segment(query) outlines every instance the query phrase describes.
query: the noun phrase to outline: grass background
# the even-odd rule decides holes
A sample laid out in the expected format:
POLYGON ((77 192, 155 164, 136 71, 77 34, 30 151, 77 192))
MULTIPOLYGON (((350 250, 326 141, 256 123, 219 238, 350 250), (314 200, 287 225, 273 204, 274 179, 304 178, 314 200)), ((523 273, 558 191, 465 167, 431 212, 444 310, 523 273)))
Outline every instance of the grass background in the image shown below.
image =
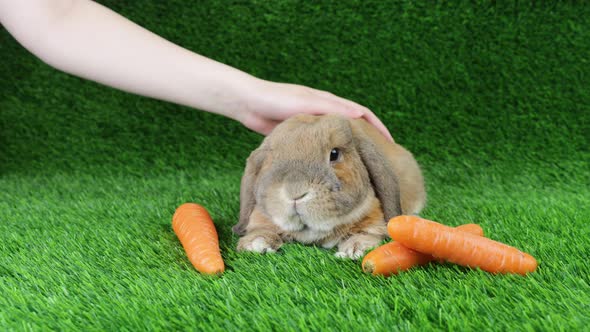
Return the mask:
POLYGON ((362 1, 233 1, 192 3, 177 1, 100 1, 107 6, 173 42, 266 79, 303 84, 330 91, 368 106, 385 122, 398 141, 412 151, 424 169, 430 200, 422 216, 451 225, 473 222, 481 224, 489 237, 528 251, 540 260, 538 271, 526 277, 493 275, 449 265, 430 265, 387 279, 362 275, 358 262, 337 260, 331 251, 294 244, 285 245, 278 255, 236 254, 237 237, 230 232, 239 212, 239 182, 246 157, 263 139, 234 122, 214 115, 117 91, 52 70, 20 47, 4 30, 0 30, 0 299, 0 329, 5 330, 159 330, 163 329, 216 330, 429 330, 433 329, 556 330, 584 330, 590 323, 590 225, 590 93, 590 7, 568 3, 480 2, 431 3, 362 1), (208 207, 217 225, 228 271, 221 279, 203 277, 192 269, 171 229, 170 220, 175 207, 190 200, 208 207))

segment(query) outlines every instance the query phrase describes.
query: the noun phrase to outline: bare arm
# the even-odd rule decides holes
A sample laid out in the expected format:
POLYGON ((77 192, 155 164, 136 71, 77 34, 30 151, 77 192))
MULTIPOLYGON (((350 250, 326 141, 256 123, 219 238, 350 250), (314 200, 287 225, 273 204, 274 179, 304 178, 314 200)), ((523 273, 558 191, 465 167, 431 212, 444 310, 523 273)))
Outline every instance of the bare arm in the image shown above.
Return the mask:
POLYGON ((237 96, 243 93, 244 87, 255 84, 256 80, 247 74, 184 49, 150 32, 108 9, 92 1, 78 0, 1 0, 1 20, 5 26, 24 47, 48 64, 62 71, 126 91, 226 115, 228 105, 220 105, 219 101, 228 100, 217 94, 237 96))
POLYGON ((0 0, 0 21, 5 27, 25 48, 48 64, 62 71, 129 92, 175 103, 219 114, 239 121, 251 129, 266 134, 279 122, 296 113, 338 113, 351 117, 363 116, 380 129, 386 136, 390 136, 385 127, 368 108, 326 92, 298 85, 277 83, 261 80, 234 68, 204 57, 165 40, 107 8, 90 0, 0 0))

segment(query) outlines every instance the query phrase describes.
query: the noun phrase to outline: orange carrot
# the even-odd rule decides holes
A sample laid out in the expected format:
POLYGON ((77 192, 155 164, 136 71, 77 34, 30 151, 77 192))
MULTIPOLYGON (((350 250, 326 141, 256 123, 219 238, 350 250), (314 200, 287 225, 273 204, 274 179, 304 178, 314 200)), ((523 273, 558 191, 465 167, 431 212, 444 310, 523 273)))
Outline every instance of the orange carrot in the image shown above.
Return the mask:
POLYGON ((209 214, 205 208, 195 203, 185 203, 178 207, 175 212, 172 219, 172 226, 174 231, 184 248, 189 260, 192 264, 199 272, 207 274, 220 274, 224 272, 224 263, 220 251, 218 237, 214 224, 209 214))
POLYGON ((441 258, 447 261, 461 265, 480 269, 493 273, 515 273, 524 275, 535 270, 537 266, 536 260, 530 255, 508 245, 483 237, 467 233, 454 228, 414 216, 399 216, 389 220, 388 229, 391 238, 405 246, 419 252, 432 255, 436 258, 441 258))
MULTIPOLYGON (((397 242, 393 241, 378 247, 367 254, 362 261, 362 268, 365 273, 369 273, 373 275, 379 275, 388 276, 399 272, 407 270, 415 266, 424 265, 436 259, 433 256, 414 251, 397 242)), ((483 230, 479 225, 473 224, 467 224, 456 227, 461 231, 483 236, 483 230)))

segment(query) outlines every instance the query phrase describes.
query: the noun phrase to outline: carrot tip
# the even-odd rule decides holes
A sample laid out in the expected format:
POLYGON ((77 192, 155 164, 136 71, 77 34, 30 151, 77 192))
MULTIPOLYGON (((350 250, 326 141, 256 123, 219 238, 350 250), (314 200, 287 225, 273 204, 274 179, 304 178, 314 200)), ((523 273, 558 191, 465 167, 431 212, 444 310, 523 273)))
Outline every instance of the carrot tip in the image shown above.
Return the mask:
POLYGON ((363 262, 362 266, 363 272, 367 273, 368 274, 373 274, 373 273, 375 269, 375 265, 372 261, 368 260, 368 261, 363 262))
POLYGON ((225 270, 221 269, 219 270, 218 270, 210 272, 202 272, 203 274, 208 275, 212 277, 221 277, 223 275, 224 271, 225 270))

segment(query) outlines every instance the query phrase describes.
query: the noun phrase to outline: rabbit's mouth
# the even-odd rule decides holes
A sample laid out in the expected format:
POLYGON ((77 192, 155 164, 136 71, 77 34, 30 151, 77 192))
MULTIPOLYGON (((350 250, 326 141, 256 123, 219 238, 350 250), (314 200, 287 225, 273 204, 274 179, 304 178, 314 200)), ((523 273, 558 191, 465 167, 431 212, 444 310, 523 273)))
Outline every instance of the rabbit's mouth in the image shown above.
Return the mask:
POLYGON ((272 218, 275 224, 285 231, 292 232, 296 232, 304 230, 308 227, 303 220, 302 216, 298 214, 293 214, 286 217, 276 217, 272 218))
POLYGON ((268 210, 268 214, 272 217, 274 223, 285 231, 294 232, 300 231, 309 228, 309 206, 316 194, 313 190, 306 190, 305 192, 294 195, 288 193, 285 187, 281 187, 274 197, 273 203, 268 210))

